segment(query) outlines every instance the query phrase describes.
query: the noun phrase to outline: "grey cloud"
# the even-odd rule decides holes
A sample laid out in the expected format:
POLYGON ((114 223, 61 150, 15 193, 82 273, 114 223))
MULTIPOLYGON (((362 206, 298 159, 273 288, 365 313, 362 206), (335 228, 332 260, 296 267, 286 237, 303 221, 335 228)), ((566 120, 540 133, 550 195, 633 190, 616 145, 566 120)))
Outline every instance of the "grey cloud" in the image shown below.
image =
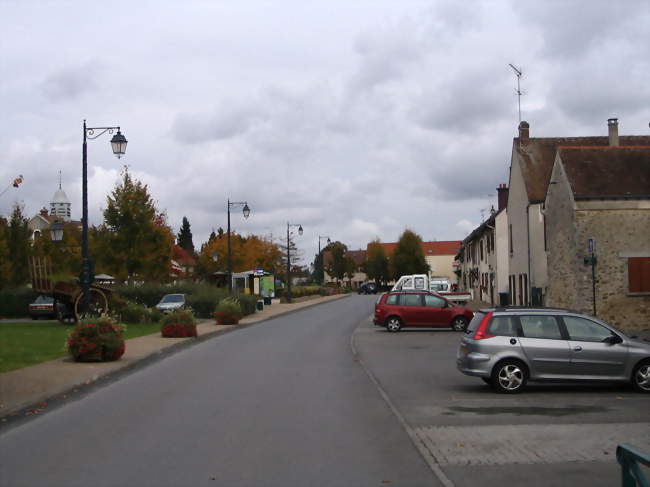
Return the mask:
POLYGON ((253 106, 244 105, 230 106, 224 104, 211 113, 200 113, 192 114, 182 113, 177 116, 172 125, 172 133, 176 139, 183 143, 194 144, 229 139, 245 133, 257 119, 259 115, 253 106))
POLYGON ((90 92, 95 91, 98 87, 97 79, 102 69, 99 63, 95 62, 90 62, 83 65, 66 67, 51 75, 42 82, 41 88, 45 96, 49 99, 56 102, 61 101, 75 100, 84 94, 90 92))

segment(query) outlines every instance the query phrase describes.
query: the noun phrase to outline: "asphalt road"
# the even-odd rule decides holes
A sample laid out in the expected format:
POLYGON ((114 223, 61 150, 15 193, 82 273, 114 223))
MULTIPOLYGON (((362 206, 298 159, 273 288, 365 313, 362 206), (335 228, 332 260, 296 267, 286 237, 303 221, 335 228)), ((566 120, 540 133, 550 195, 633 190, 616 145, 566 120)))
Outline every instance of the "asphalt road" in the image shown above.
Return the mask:
POLYGON ((441 485, 352 353, 349 341, 358 324, 371 313, 374 297, 354 296, 302 311, 206 341, 138 371, 73 402, 5 432, 0 438, 0 483, 4 486, 33 485, 111 486, 115 485, 162 486, 256 486, 441 485))
POLYGON ((449 330, 409 330, 391 334, 367 321, 354 333, 354 343, 360 357, 403 420, 407 429, 420 443, 429 462, 438 466, 448 485, 485 487, 509 485, 544 486, 620 486, 620 469, 615 457, 616 446, 623 442, 639 447, 640 451, 650 452, 650 398, 623 386, 549 385, 531 385, 519 395, 497 395, 478 378, 465 376, 456 370, 455 359, 461 335, 449 330))

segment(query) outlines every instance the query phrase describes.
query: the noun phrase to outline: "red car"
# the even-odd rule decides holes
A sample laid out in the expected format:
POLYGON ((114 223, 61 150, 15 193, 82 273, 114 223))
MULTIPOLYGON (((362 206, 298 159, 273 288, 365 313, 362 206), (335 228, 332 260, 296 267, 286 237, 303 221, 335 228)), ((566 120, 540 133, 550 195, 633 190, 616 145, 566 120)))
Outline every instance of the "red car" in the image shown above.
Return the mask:
POLYGON ((375 305, 374 324, 378 326, 385 326, 389 332, 396 332, 405 327, 450 327, 456 331, 465 331, 473 316, 473 312, 466 308, 456 305, 439 295, 425 291, 401 291, 383 294, 375 305))

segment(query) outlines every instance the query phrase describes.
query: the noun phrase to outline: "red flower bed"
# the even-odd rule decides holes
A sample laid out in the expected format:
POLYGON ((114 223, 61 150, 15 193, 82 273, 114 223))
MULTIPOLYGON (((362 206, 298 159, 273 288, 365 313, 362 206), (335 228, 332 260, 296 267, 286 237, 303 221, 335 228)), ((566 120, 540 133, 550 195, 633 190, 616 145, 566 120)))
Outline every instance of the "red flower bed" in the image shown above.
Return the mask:
POLYGON ((67 347, 69 352, 75 361, 83 362, 94 361, 113 361, 118 359, 125 353, 125 344, 122 334, 122 328, 107 317, 102 317, 95 320, 84 322, 77 324, 68 336, 67 343, 67 347))

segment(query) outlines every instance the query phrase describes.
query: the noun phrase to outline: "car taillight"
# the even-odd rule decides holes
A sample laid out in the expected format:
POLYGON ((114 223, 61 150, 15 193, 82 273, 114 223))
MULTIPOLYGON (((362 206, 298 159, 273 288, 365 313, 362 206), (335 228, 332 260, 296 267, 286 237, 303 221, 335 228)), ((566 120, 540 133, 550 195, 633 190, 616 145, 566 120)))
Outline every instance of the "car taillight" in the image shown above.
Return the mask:
POLYGON ((487 328, 493 313, 489 312, 484 316, 477 329, 474 335, 473 339, 478 340, 490 338, 496 336, 491 334, 487 333, 487 328))

